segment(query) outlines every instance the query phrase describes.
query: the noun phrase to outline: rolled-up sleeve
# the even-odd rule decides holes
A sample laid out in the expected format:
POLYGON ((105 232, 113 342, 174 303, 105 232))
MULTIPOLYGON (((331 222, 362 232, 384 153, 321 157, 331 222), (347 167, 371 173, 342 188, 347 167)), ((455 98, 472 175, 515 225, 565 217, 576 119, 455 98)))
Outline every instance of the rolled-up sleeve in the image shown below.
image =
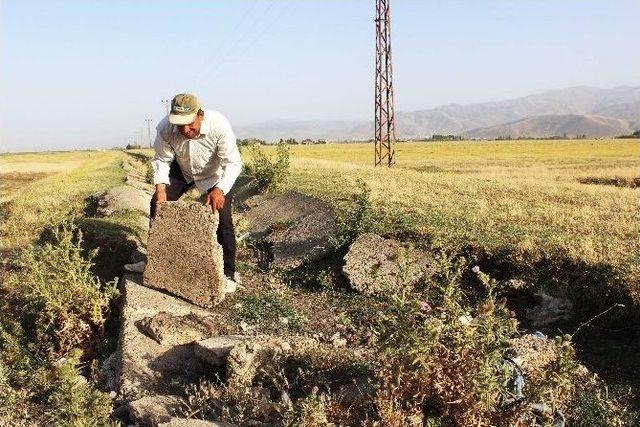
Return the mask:
POLYGON ((153 160, 152 158, 153 180, 153 184, 162 184, 160 183, 169 184, 170 182, 169 177, 170 167, 175 155, 170 145, 162 136, 159 125, 157 129, 157 135, 154 143, 155 153, 153 160))
POLYGON ((221 177, 215 185, 222 190, 224 194, 228 194, 242 170, 243 164, 237 144, 236 137, 228 121, 225 117, 220 124, 222 133, 222 137, 216 153, 220 160, 222 171, 221 177))

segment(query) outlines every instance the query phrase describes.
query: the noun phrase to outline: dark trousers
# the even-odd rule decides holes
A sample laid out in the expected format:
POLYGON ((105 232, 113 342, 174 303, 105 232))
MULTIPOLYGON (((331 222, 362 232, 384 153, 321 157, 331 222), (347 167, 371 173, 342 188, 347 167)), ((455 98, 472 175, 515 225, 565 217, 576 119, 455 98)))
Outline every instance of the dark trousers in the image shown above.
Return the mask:
MULTIPOLYGON (((217 239, 223 250, 224 275, 233 279, 235 271, 236 245, 235 235, 232 214, 232 194, 227 194, 225 197, 224 207, 219 212, 219 222, 217 230, 217 239)), ((166 187, 167 195, 167 201, 176 201, 194 185, 194 183, 187 183, 176 161, 174 161, 171 166, 169 179, 171 183, 166 187)), ((155 217, 156 209, 156 202, 152 197, 150 208, 150 215, 152 219, 155 217)))

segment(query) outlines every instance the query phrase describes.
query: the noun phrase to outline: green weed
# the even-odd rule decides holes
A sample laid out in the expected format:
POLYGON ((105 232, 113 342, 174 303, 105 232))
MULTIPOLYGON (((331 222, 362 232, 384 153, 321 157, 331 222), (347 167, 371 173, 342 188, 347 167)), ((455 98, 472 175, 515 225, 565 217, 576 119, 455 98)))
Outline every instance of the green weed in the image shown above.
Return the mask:
POLYGON ((248 174, 253 176, 257 183, 258 190, 261 192, 272 192, 282 188, 286 181, 289 174, 289 160, 290 156, 289 145, 280 143, 277 146, 275 154, 271 156, 257 144, 250 146, 249 150, 252 160, 246 164, 246 170, 248 174))

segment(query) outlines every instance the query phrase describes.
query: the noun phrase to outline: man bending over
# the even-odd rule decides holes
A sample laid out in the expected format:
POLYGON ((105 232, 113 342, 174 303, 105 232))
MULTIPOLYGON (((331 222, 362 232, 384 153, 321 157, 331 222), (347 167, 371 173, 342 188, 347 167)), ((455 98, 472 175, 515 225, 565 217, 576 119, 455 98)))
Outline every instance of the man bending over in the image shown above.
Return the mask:
MULTIPOLYGON (((157 134, 154 145, 155 155, 152 161, 155 192, 151 200, 150 215, 154 218, 158 204, 177 200, 194 185, 200 191, 204 204, 219 212, 219 223, 217 231, 217 239, 223 250, 224 272, 227 278, 226 291, 235 291, 236 284, 235 267, 236 245, 231 205, 232 197, 229 193, 242 169, 242 162, 233 131, 229 122, 222 114, 212 110, 203 110, 196 96, 189 94, 178 94, 173 99, 171 105, 171 113, 157 125, 157 134)), ((125 265, 125 269, 140 272, 144 270, 145 262, 125 265)))

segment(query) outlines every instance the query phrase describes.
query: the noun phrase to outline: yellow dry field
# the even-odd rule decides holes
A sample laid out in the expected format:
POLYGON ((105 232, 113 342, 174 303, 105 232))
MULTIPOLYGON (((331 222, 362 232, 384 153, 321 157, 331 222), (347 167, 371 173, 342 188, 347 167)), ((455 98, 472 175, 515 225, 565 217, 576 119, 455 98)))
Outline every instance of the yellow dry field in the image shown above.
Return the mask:
POLYGON ((94 192, 101 191, 124 181, 124 172, 121 167, 124 154, 120 151, 77 151, 75 152, 58 152, 11 154, 0 154, 0 183, 2 190, 0 195, 2 222, 2 237, 0 249, 4 250, 22 246, 34 237, 48 223, 62 219, 78 213, 83 209, 85 197, 94 192))
POLYGON ((397 165, 391 168, 373 166, 373 144, 338 144, 295 146, 292 150, 290 187, 329 200, 340 199, 355 191, 357 178, 371 186, 373 202, 392 218, 408 220, 412 229, 433 239, 437 245, 459 247, 469 244, 482 247, 490 252, 506 251, 513 255, 532 259, 559 255, 592 265, 603 263, 621 268, 622 274, 638 277, 638 267, 640 211, 640 188, 632 188, 638 182, 640 159, 640 140, 610 140, 556 141, 475 141, 400 143, 396 146, 397 165), (627 186, 603 185, 582 182, 599 182, 600 177, 627 186))

